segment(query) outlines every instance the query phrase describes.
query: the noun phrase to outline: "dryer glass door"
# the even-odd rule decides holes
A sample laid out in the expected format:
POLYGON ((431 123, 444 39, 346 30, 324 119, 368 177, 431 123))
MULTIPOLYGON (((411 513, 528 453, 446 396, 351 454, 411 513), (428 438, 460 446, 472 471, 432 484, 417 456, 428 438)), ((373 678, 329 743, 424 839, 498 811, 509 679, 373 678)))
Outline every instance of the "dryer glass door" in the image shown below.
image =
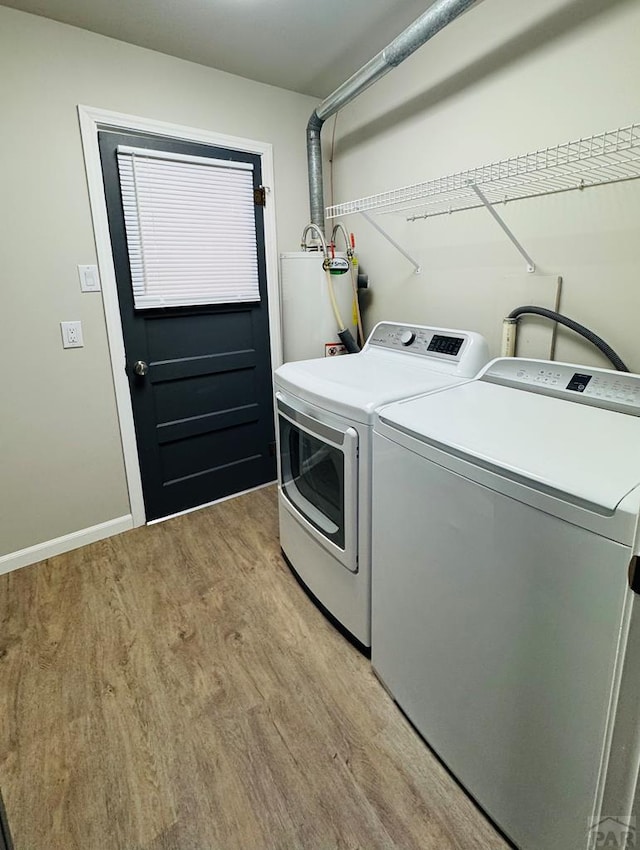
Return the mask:
POLYGON ((307 517, 312 522, 338 545, 344 548, 344 503, 343 499, 344 479, 344 457, 342 451, 287 423, 286 425, 281 421, 281 428, 286 432, 288 453, 290 464, 288 480, 284 484, 286 492, 304 506, 307 517))
POLYGON ((351 570, 356 570, 357 478, 357 433, 350 427, 340 429, 329 426, 295 409, 282 400, 277 393, 278 402, 280 482, 283 493, 307 529, 351 570))

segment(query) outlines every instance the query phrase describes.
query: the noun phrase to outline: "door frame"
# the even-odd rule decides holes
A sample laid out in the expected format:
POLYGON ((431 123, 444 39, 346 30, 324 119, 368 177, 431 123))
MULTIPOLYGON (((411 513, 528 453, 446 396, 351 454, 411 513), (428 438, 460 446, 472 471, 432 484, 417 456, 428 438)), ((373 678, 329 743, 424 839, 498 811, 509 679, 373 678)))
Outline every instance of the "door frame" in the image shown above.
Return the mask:
POLYGON ((121 439, 133 527, 145 525, 146 519, 129 381, 126 372, 126 358, 108 221, 98 140, 98 130, 118 130, 149 133, 180 140, 227 148, 259 155, 261 159, 262 181, 267 190, 267 202, 264 208, 264 228, 270 346, 273 372, 282 362, 282 339, 279 291, 273 160, 272 144, 82 105, 78 105, 78 112, 98 265, 121 439))

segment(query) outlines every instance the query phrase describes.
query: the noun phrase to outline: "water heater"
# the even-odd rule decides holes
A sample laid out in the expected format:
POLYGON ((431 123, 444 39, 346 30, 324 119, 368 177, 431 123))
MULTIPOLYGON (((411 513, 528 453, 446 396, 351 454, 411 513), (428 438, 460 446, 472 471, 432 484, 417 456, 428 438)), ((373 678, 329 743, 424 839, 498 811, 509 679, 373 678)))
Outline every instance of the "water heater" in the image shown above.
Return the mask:
MULTIPOLYGON (((281 309, 284 362, 338 355, 344 350, 337 334, 338 329, 330 301, 326 273, 323 267, 324 254, 317 251, 281 253, 280 259, 281 309)), ((355 325, 351 271, 340 274, 332 274, 331 277, 340 314, 356 340, 357 334, 355 325)), ((345 253, 336 253, 335 257, 348 260, 345 253)))

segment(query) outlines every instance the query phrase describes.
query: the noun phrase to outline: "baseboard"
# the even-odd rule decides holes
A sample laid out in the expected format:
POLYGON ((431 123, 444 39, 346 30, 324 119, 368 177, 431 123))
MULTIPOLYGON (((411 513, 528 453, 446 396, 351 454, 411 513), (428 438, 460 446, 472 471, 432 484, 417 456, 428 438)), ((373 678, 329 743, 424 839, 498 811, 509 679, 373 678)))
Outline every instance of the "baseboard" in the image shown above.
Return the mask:
POLYGON ((133 528, 133 517, 129 514, 29 547, 15 552, 0 556, 0 575, 40 561, 72 550, 133 528))

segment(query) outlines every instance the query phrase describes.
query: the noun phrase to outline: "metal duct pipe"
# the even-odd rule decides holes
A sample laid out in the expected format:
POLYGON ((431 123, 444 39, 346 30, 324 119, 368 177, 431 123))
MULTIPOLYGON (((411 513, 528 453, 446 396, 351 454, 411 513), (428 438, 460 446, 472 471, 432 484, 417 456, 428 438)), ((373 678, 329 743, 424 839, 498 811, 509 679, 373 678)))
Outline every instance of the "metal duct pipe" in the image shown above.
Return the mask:
POLYGON ((310 117, 307 128, 307 147, 311 221, 325 232, 322 164, 321 130, 325 121, 393 68, 400 64, 428 40, 471 6, 477 0, 436 0, 426 11, 387 46, 318 105, 310 117))

